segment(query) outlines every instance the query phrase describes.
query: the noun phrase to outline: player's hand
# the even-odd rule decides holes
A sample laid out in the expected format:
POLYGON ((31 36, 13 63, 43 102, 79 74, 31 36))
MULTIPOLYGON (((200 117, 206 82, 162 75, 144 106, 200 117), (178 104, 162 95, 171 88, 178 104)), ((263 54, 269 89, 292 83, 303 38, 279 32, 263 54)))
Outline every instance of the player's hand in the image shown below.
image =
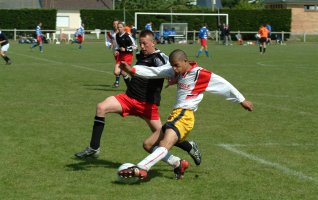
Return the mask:
POLYGON ((115 51, 114 54, 114 56, 118 56, 119 55, 119 51, 115 51))
POLYGON ((168 82, 166 86, 164 87, 167 88, 171 85, 173 85, 177 83, 177 80, 175 79, 167 79, 168 82))
POLYGON ((131 75, 132 75, 132 67, 124 61, 121 61, 121 63, 119 67, 120 67, 120 69, 131 75))
POLYGON ((243 100, 245 101, 241 102, 241 106, 245 109, 249 111, 253 111, 253 103, 247 100, 243 100))

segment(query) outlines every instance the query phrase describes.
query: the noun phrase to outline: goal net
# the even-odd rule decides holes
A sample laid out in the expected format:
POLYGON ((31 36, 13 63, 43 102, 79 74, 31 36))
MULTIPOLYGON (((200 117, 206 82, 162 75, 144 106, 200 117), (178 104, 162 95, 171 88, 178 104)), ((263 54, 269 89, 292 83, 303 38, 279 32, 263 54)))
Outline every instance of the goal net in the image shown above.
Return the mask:
MULTIPOLYGON (((141 30, 144 28, 145 24, 151 21, 156 21, 158 24, 158 20, 160 23, 165 23, 170 22, 170 24, 187 22, 187 18, 191 18, 195 17, 195 24, 192 23, 191 28, 189 24, 190 31, 187 27, 187 29, 185 34, 186 40, 193 38, 193 42, 194 41, 197 33, 197 31, 201 26, 203 23, 207 23, 211 26, 211 23, 215 25, 220 23, 220 19, 222 16, 222 21, 226 23, 227 24, 229 24, 229 16, 228 14, 220 13, 172 13, 174 12, 168 13, 146 12, 135 12, 135 26, 137 30, 141 30)), ((158 31, 158 25, 155 24, 155 29, 153 26, 153 31, 158 31)), ((161 26, 159 32, 162 33, 162 31, 161 26)), ((180 27, 181 31, 182 27, 180 27)), ((212 31, 211 29, 210 32, 212 31)))
POLYGON ((163 36, 165 31, 169 32, 169 36, 174 38, 176 41, 177 42, 182 43, 186 43, 187 41, 188 23, 161 23, 159 31, 160 32, 160 36, 163 36))

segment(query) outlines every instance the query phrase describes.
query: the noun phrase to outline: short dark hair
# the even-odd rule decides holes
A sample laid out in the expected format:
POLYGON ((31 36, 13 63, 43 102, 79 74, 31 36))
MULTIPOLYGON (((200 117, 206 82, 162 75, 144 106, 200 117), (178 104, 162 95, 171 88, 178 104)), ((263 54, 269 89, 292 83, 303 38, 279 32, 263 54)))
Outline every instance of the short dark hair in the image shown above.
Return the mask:
POLYGON ((154 33, 152 31, 148 30, 142 30, 139 35, 139 37, 143 37, 150 36, 154 38, 154 33))
POLYGON ((170 62, 174 60, 188 60, 186 53, 182 50, 181 49, 177 49, 173 51, 172 51, 169 56, 169 60, 170 62))

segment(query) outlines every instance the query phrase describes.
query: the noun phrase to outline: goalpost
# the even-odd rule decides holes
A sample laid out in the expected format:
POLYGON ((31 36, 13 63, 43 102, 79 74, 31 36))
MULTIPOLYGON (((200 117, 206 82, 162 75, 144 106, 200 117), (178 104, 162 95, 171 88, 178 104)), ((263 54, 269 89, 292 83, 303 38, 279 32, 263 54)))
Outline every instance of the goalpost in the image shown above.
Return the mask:
POLYGON ((138 23, 137 25, 138 19, 138 15, 159 15, 174 16, 225 16, 226 18, 226 24, 229 24, 229 19, 228 14, 216 13, 171 13, 161 13, 145 12, 135 12, 135 26, 138 31, 138 23))
MULTIPOLYGON (((220 13, 175 13, 169 12, 171 13, 166 13, 148 12, 135 12, 135 26, 138 31, 138 15, 160 15, 171 16, 171 23, 173 23, 172 20, 172 16, 218 16, 218 17, 222 16, 226 18, 226 24, 229 24, 229 16, 228 14, 220 13)), ((195 32, 193 35, 193 40, 195 40, 195 32)), ((186 36, 186 40, 187 42, 187 38, 186 36)), ((184 34, 187 35, 187 34, 188 33, 184 34)))

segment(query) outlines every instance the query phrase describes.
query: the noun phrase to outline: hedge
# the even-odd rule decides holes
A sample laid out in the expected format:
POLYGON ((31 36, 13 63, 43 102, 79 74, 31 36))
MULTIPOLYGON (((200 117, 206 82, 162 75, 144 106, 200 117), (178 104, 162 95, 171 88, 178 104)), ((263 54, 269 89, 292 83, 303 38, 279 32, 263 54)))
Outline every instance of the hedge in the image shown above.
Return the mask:
POLYGON ((22 29, 35 29, 36 25, 40 22, 43 24, 42 29, 51 30, 55 30, 56 28, 56 20, 57 10, 53 9, 24 9, 14 10, 2 9, 4 10, 0 10, 1 14, 0 27, 2 29, 15 29, 13 28, 22 29))
MULTIPOLYGON (((291 18, 291 10, 287 9, 273 10, 264 9, 256 10, 249 10, 223 9, 219 12, 229 14, 229 23, 231 31, 254 31, 258 30, 259 26, 264 23, 269 23, 273 26, 273 31, 281 31, 290 32, 291 18)), ((20 29, 34 29, 40 20, 43 24, 42 29, 46 30, 51 29, 56 30, 56 18, 57 10, 53 9, 22 9, 20 10, 0 10, 1 12, 0 29, 11 29, 15 28, 20 29)), ((81 18, 87 30, 92 30, 97 28, 102 29, 112 29, 112 23, 113 19, 123 20, 124 13, 123 10, 80 10, 81 18)), ((207 23, 210 30, 216 30, 218 25, 217 17, 207 16, 173 16, 173 22, 188 23, 188 30, 199 30, 203 23, 207 23)), ((152 21, 154 30, 158 30, 161 23, 168 22, 171 20, 170 15, 166 16, 161 16, 149 15, 144 17, 139 16, 138 23, 138 29, 142 29, 147 22, 152 21)), ((130 10, 126 10, 125 15, 127 24, 134 24, 134 13, 143 11, 130 10)), ((208 9, 194 9, 190 10, 182 10, 174 11, 180 13, 184 12, 191 13, 213 13, 208 9)), ((149 12, 170 12, 168 11, 156 10, 148 11, 149 12)), ((220 21, 221 23, 225 22, 225 18, 221 16, 220 21)))
MULTIPOLYGON (((273 31, 281 31, 290 32, 291 18, 291 10, 287 9, 273 10, 264 9, 256 10, 246 10, 224 9, 219 12, 229 14, 229 23, 231 31, 257 31, 261 24, 268 23, 273 27, 273 31)), ((124 15, 122 10, 81 10, 80 12, 83 23, 85 23, 86 29, 93 29, 97 28, 102 29, 112 29, 112 23, 113 19, 123 20, 124 15)), ((173 22, 188 23, 188 30, 199 30, 203 23, 207 23, 210 30, 216 30, 218 25, 217 17, 209 16, 173 16, 173 22)), ((138 29, 142 29, 147 22, 152 21, 154 30, 159 30, 160 24, 172 21, 170 15, 166 16, 156 15, 138 16, 138 29)), ((126 10, 125 14, 126 18, 126 23, 130 24, 134 24, 134 12, 144 12, 146 11, 138 11, 126 10)), ((212 13, 211 10, 205 9, 198 10, 178 10, 177 13, 212 13)), ((155 10, 146 12, 169 12, 170 11, 155 10)), ((220 22, 225 24, 225 17, 220 17, 220 22)))

